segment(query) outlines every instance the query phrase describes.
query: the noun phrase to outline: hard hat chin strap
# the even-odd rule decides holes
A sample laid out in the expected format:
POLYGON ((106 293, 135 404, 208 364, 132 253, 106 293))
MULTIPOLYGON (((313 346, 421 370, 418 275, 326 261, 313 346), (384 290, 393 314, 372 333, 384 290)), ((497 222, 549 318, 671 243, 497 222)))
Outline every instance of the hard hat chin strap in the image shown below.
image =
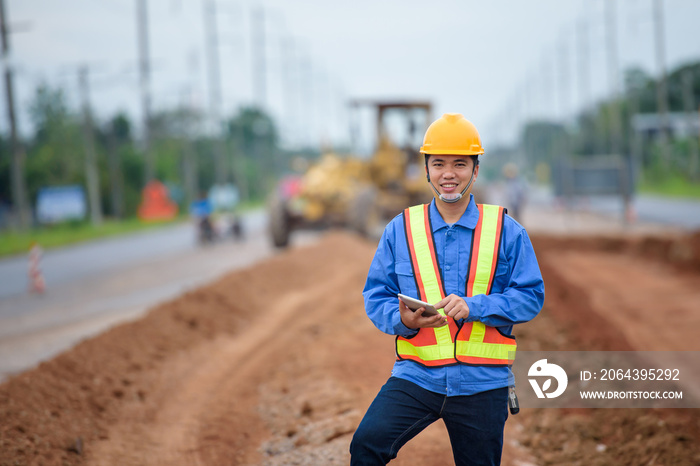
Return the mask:
POLYGON ((429 183, 436 194, 441 201, 448 203, 455 203, 459 201, 464 195, 473 183, 475 171, 476 166, 474 166, 469 182, 465 188, 459 193, 453 195, 451 194, 447 195, 448 197, 438 192, 438 191, 429 179, 429 183))

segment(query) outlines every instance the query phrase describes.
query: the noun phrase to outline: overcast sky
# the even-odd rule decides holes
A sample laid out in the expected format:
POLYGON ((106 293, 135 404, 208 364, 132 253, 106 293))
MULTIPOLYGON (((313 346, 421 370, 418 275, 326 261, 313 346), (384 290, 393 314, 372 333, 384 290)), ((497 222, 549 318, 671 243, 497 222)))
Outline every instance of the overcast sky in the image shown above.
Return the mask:
MULTIPOLYGON (((256 102, 264 88, 265 106, 277 118, 288 143, 347 141, 349 124, 344 102, 352 98, 431 100, 434 117, 446 112, 461 112, 479 127, 485 145, 513 137, 515 124, 527 115, 566 116, 614 90, 606 27, 606 0, 570 1, 556 0, 432 1, 394 0, 378 1, 265 0, 260 2, 215 0, 222 85, 221 112, 230 116, 239 106, 256 102), (256 46, 254 13, 263 10, 264 47, 256 46), (255 91, 256 57, 264 56, 265 86, 255 91)), ((97 118, 103 121, 123 109, 140 127, 141 115, 137 59, 136 0, 3 0, 13 33, 10 37, 22 133, 30 129, 26 108, 38 83, 64 87, 71 107, 79 108, 77 67, 83 63, 90 67, 91 99, 97 118)), ((205 37, 205 6, 210 0, 148 0, 151 77, 154 110, 167 109, 184 103, 205 111, 211 107, 205 37)), ((654 51, 654 0, 607 0, 615 5, 618 81, 622 82, 621 70, 635 63, 654 75, 659 71, 654 51)), ((666 64, 670 68, 700 58, 697 21, 700 15, 700 2, 692 0, 663 0, 666 64)), ((8 128, 4 112, 0 119, 3 132, 8 128)))

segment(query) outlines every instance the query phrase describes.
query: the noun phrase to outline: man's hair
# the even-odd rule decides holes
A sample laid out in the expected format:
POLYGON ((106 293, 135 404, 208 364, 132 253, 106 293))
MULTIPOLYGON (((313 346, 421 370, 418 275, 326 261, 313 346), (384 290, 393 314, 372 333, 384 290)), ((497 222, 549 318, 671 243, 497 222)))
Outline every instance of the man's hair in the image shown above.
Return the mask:
MULTIPOLYGON (((468 156, 471 157, 473 159, 475 167, 479 165, 479 156, 478 154, 476 155, 472 155, 468 156)), ((428 160, 430 156, 430 155, 434 155, 436 154, 424 154, 425 158, 425 165, 427 169, 428 167, 428 160)))

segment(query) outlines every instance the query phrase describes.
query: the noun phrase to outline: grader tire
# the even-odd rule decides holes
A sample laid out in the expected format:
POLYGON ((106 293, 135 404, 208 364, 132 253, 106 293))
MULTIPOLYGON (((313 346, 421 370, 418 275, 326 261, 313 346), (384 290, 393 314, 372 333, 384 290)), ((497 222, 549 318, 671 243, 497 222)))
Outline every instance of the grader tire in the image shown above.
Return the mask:
POLYGON ((359 192, 353 201, 349 214, 349 227, 354 231, 366 237, 371 237, 376 234, 377 226, 381 219, 381 215, 376 204, 377 200, 377 190, 370 188, 366 188, 359 192))
POLYGON ((289 241, 291 233, 291 223, 284 202, 278 199, 272 201, 268 209, 269 215, 269 228, 273 244, 276 248, 285 248, 289 245, 289 241))

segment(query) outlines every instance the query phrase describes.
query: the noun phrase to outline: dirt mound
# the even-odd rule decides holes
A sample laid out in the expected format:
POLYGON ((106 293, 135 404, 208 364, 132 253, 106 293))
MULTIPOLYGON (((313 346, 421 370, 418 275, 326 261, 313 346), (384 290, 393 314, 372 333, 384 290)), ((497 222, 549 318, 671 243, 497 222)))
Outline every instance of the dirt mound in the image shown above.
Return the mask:
MULTIPOLYGON (((689 283, 696 283, 699 275, 684 263, 682 273, 677 270, 678 261, 666 253, 676 244, 688 244, 697 239, 696 235, 689 237, 651 237, 628 239, 612 237, 584 238, 536 236, 533 241, 545 281, 547 301, 540 316, 518 330, 519 347, 526 350, 577 351, 659 351, 672 350, 699 351, 700 345, 693 336, 700 327, 700 316, 694 311, 694 320, 684 320, 684 325, 657 325, 652 318, 670 319, 664 312, 671 300, 669 294, 686 295, 683 305, 694 310, 700 309, 700 294, 696 288, 689 290, 689 283), (615 317, 630 312, 643 328, 637 330, 628 315, 624 323, 634 331, 624 332, 615 317), (665 281, 675 288, 667 294, 658 292, 658 284, 665 281), (597 300, 600 288, 625 300, 608 296, 597 300), (652 330, 657 338, 649 339, 638 338, 652 330), (684 343, 682 348, 671 348, 675 341, 684 343), (658 248, 647 248, 649 244, 664 245, 658 248), (588 261, 594 268, 581 267, 588 261), (615 265, 627 272, 622 275, 615 265), (643 302, 644 306, 638 305, 635 300, 643 302)), ((515 438, 537 458, 538 464, 625 465, 656 464, 691 465, 700 464, 700 415, 696 409, 525 409, 521 411, 520 421, 515 438)))
POLYGON ((582 236, 568 235, 564 236, 548 235, 537 235, 535 239, 540 249, 555 249, 561 251, 579 250, 584 251, 600 251, 617 253, 639 258, 645 258, 650 260, 669 264, 680 270, 694 272, 700 272, 700 231, 688 234, 645 235, 627 236, 618 235, 582 236))
MULTIPOLYGON (((375 246, 351 235, 333 233, 314 246, 288 251, 246 270, 229 274, 216 282, 156 307, 143 319, 114 328, 0 385, 0 464, 188 464, 343 465, 349 462, 348 447, 351 435, 373 397, 389 375, 394 355, 392 339, 375 329, 364 314, 361 291, 375 246)), ((520 415, 509 418, 504 464, 532 461, 543 464, 697 464, 700 460, 700 417, 692 410, 535 410, 524 408, 520 415)), ((626 334, 599 308, 618 295, 625 295, 625 287, 609 283, 615 294, 595 293, 586 284, 600 274, 595 261, 634 260, 631 266, 649 269, 650 281, 661 262, 669 262, 670 245, 651 255, 650 239, 572 240, 545 237, 533 239, 548 288, 545 309, 536 320, 517 329, 522 350, 614 350, 639 349, 635 333, 626 334), (582 270, 575 278, 561 269, 569 267, 582 270), (584 268, 577 252, 593 263, 584 268)), ((445 465, 452 462, 446 431, 438 422, 405 447, 395 464, 445 465)), ((620 300, 615 302, 622 314, 635 303, 620 300)), ((666 267, 661 271, 672 281, 678 272, 666 267)), ((683 277, 698 278, 686 264, 683 277)), ((652 306, 634 312, 659 313, 652 306)), ((698 235, 681 240, 697 245, 698 235)), ((696 332, 690 327, 673 332, 696 332)), ((680 341, 694 341, 677 334, 680 341)))

